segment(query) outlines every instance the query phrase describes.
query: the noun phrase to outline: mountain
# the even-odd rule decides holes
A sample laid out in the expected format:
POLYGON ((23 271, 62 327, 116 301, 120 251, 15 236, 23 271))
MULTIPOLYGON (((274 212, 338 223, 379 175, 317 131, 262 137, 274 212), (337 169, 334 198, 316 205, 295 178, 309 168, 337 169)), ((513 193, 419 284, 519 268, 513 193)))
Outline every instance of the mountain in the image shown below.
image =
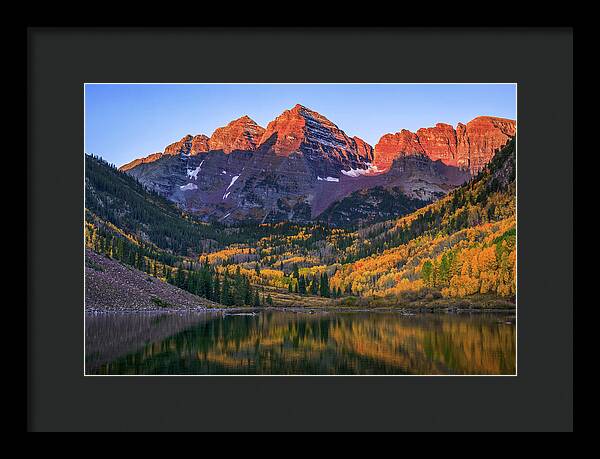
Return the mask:
POLYGON ((385 173, 358 175, 354 183, 359 190, 348 193, 343 188, 333 189, 326 202, 330 204, 318 209, 318 219, 336 226, 355 227, 405 215, 430 203, 444 196, 451 190, 467 181, 470 176, 465 170, 443 164, 441 161, 431 161, 425 154, 399 155, 385 173))
POLYGON ((185 135, 180 141, 172 143, 165 148, 164 154, 169 155, 175 155, 192 156, 209 150, 208 142, 209 138, 204 135, 195 135, 197 136, 185 135))
MULTIPOLYGON (((264 287, 284 296, 289 294, 332 296, 350 304, 381 305, 408 304, 433 301, 437 306, 447 306, 449 297, 456 297, 454 304, 473 304, 493 307, 510 306, 515 293, 516 222, 515 207, 515 139, 511 139, 477 175, 426 206, 415 210, 424 201, 408 198, 402 188, 389 185, 357 190, 322 212, 323 220, 345 226, 347 217, 364 221, 359 229, 334 228, 317 222, 302 224, 287 222, 256 224, 250 221, 233 226, 202 223, 157 192, 147 189, 137 180, 96 157, 86 156, 86 203, 85 242, 87 248, 145 274, 136 275, 137 281, 148 283, 159 280, 221 304, 249 304, 264 287), (380 222, 370 224, 372 208, 378 209, 380 222), (318 286, 327 280, 327 293, 321 294, 318 286), (390 217, 397 213, 407 214, 400 218, 390 217)), ((439 160, 434 162, 422 154, 401 155, 393 161, 389 173, 358 176, 370 180, 383 180, 392 172, 408 177, 431 171, 428 167, 451 168, 439 160)), ((241 161, 247 156, 260 162, 261 155, 287 162, 288 157, 276 155, 260 144, 254 152, 235 150, 229 153, 211 151, 188 157, 168 155, 146 166, 167 161, 185 165, 189 161, 211 157, 241 161)), ((98 295, 111 295, 110 269, 87 252, 91 276, 99 275, 98 295)), ((158 306, 169 300, 153 301, 151 291, 147 298, 158 306)))
MULTIPOLYGON (((390 306, 397 300, 433 300, 437 298, 480 296, 480 304, 486 304, 486 298, 504 298, 514 301, 516 260, 516 194, 515 175, 516 169, 515 140, 513 139, 484 168, 478 176, 441 199, 406 216, 365 227, 359 230, 355 243, 346 250, 346 261, 331 279, 331 286, 369 298, 367 302, 371 305, 383 304, 390 306)), ((501 306, 495 299, 487 303, 492 307, 501 306)), ((447 304, 447 300, 440 300, 440 305, 447 304)))
POLYGON ((322 176, 339 175, 339 167, 365 168, 365 163, 372 159, 368 155, 370 150, 366 143, 360 139, 356 140, 349 137, 333 123, 324 116, 301 105, 297 104, 290 110, 286 110, 274 120, 269 123, 262 137, 261 143, 277 156, 288 156, 299 152, 310 161, 315 163, 314 165, 316 172, 320 172, 322 176), (331 169, 323 168, 321 162, 332 165, 331 169))
POLYGON ((308 230, 304 227, 290 222, 256 225, 250 222, 231 227, 217 223, 207 224, 184 212, 174 203, 157 193, 147 189, 131 176, 95 156, 85 155, 85 215, 91 244, 94 248, 99 238, 93 239, 92 234, 105 239, 115 237, 144 250, 146 256, 155 256, 159 252, 161 260, 174 264, 186 257, 197 259, 201 254, 212 253, 222 262, 255 261, 257 251, 247 252, 248 241, 263 241, 264 249, 275 246, 289 252, 298 253, 303 250, 316 251, 321 240, 336 234, 334 246, 329 248, 323 261, 332 262, 349 243, 350 233, 342 229, 333 229, 317 223, 310 226, 311 238, 301 238, 297 235, 308 230), (233 248, 246 247, 237 252, 233 248))
POLYGON ((244 116, 229 123, 227 126, 216 129, 208 141, 208 150, 220 150, 226 153, 230 153, 235 150, 246 150, 250 151, 255 150, 265 130, 255 122, 249 116, 244 116))
POLYGON ((218 228, 182 217, 181 211, 173 203, 157 193, 147 190, 132 177, 118 170, 99 158, 87 154, 85 162, 85 198, 86 220, 97 227, 121 235, 125 234, 151 246, 158 247, 173 254, 186 255, 199 252, 214 243, 219 232, 218 228))
POLYGON ((285 238, 292 228, 269 228, 253 226, 239 227, 234 229, 199 222, 160 195, 146 189, 133 178, 97 157, 87 155, 85 162, 85 222, 84 231, 86 254, 86 307, 136 309, 190 307, 204 307, 208 302, 194 299, 194 295, 226 305, 259 305, 269 297, 261 299, 257 290, 250 283, 250 271, 243 273, 238 270, 218 269, 208 260, 217 260, 225 263, 256 260, 256 252, 242 251, 238 254, 234 248, 242 241, 261 240, 274 232, 280 233, 285 238), (180 290, 186 290, 191 296, 180 290))
POLYGON ((434 161, 440 160, 446 165, 468 170, 473 176, 477 175, 493 157, 497 150, 505 146, 516 133, 516 124, 514 120, 487 116, 481 116, 469 121, 466 125, 459 123, 456 129, 447 124, 439 123, 434 127, 418 129, 416 133, 405 130, 392 134, 386 134, 379 140, 374 150, 374 165, 381 171, 388 170, 395 159, 402 155, 425 155, 434 161))
POLYGON ((227 125, 216 129, 210 137, 202 134, 194 136, 188 134, 180 140, 165 147, 164 152, 155 153, 143 158, 136 159, 120 167, 120 170, 125 172, 132 169, 141 164, 147 164, 158 160, 165 156, 178 156, 189 157, 198 155, 213 150, 219 150, 226 153, 230 153, 235 150, 246 150, 251 151, 255 149, 265 129, 257 125, 249 116, 244 116, 231 122, 227 125))
POLYGON ((395 247, 422 236, 450 235, 481 223, 494 222, 509 218, 515 219, 516 187, 516 157, 515 138, 502 148, 478 176, 454 190, 446 196, 404 217, 370 225, 360 229, 357 244, 348 251, 354 260, 395 247))
MULTIPOLYGON (((381 198, 381 189, 391 195, 403 194, 410 206, 392 206, 393 212, 418 208, 444 195, 476 174, 515 133, 514 121, 490 117, 480 117, 456 128, 442 124, 413 133, 403 130, 396 134, 385 134, 374 148, 358 137, 351 137, 323 115, 298 104, 277 117, 264 128, 245 116, 215 130, 211 137, 203 135, 189 135, 165 148, 163 152, 133 161, 120 168, 149 189, 155 191, 201 219, 231 224, 242 221, 268 222, 291 221, 302 223, 312 222, 332 205, 349 208, 343 200, 357 191, 378 188, 376 192, 381 198)), ((360 208, 366 223, 380 220, 375 199, 367 198, 360 208)), ((344 219, 352 219, 345 209, 344 219)), ((393 213, 394 218, 404 213, 393 213)))
POLYGON ((427 201, 408 197, 399 187, 389 187, 377 186, 375 187, 356 191, 339 201, 335 202, 319 215, 319 220, 337 227, 359 227, 370 224, 408 214, 422 207, 427 201))

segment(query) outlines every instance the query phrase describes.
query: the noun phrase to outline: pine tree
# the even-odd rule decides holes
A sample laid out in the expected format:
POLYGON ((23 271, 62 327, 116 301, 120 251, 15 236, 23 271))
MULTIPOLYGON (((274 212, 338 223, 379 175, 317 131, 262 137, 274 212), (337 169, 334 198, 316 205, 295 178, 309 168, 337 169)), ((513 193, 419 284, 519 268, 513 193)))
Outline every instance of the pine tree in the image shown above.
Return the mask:
POLYGON ((180 288, 183 288, 185 284, 185 276, 184 272, 182 268, 175 268, 176 270, 174 285, 180 288))
POLYGON ((449 283, 450 273, 451 261, 450 257, 445 253, 442 257, 439 268, 439 276, 438 281, 440 286, 447 286, 449 283))
POLYGON ((431 287, 433 286, 433 264, 428 259, 423 265, 421 269, 421 275, 424 282, 426 286, 431 287))
POLYGON ((231 294, 230 283, 228 276, 225 274, 222 284, 221 289, 220 299, 220 303, 228 306, 233 305, 233 299, 231 294))
POLYGON ((249 278, 245 277, 244 280, 245 278, 244 286, 245 284, 244 293, 244 304, 247 305, 252 305, 253 303, 253 296, 249 278))
POLYGON ((261 304, 259 295, 258 290, 255 290, 254 295, 253 302, 253 306, 256 307, 261 307, 261 304))
POLYGON ((325 271, 321 276, 320 287, 320 295, 323 297, 329 297, 330 295, 330 291, 328 279, 328 275, 325 271))
POLYGON ((216 302, 220 302, 221 288, 221 286, 218 275, 215 274, 214 282, 212 292, 210 299, 216 302))
POLYGON ((304 295, 307 293, 306 290, 306 283, 305 278, 304 276, 300 276, 298 282, 298 293, 302 294, 300 295, 304 295))
POLYGON ((310 293, 313 295, 317 295, 319 291, 319 287, 320 285, 318 280, 316 274, 314 274, 310 285, 310 293))

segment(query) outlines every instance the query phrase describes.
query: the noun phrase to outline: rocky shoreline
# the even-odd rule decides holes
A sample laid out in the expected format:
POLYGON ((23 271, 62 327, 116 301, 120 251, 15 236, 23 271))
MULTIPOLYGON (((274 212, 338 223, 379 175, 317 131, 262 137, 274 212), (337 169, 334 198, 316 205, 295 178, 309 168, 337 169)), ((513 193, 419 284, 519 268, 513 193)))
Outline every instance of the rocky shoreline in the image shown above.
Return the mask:
POLYGON ((256 315, 262 312, 278 311, 283 312, 311 314, 344 313, 396 313, 407 316, 411 316, 419 314, 482 314, 486 313, 503 314, 515 314, 517 309, 482 309, 450 308, 375 308, 327 307, 312 308, 304 307, 227 307, 223 307, 197 308, 187 308, 183 307, 177 308, 112 308, 86 307, 85 312, 88 314, 95 315, 117 313, 129 314, 142 313, 167 313, 172 314, 179 313, 183 314, 188 313, 219 313, 223 315, 256 315))

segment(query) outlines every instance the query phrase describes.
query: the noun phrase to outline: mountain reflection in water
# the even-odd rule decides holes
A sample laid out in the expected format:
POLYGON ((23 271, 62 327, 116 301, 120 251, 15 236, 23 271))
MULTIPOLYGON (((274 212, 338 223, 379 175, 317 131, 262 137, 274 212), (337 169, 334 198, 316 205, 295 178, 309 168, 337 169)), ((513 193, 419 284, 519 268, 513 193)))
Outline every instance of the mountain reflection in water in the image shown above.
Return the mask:
POLYGON ((226 315, 211 313, 168 314, 146 313, 125 314, 111 313, 86 316, 86 374, 198 375, 209 374, 256 375, 372 375, 411 374, 416 375, 471 374, 494 375, 515 373, 516 352, 514 319, 505 314, 422 314, 404 316, 396 312, 334 312, 310 314, 269 310, 255 315, 226 315))

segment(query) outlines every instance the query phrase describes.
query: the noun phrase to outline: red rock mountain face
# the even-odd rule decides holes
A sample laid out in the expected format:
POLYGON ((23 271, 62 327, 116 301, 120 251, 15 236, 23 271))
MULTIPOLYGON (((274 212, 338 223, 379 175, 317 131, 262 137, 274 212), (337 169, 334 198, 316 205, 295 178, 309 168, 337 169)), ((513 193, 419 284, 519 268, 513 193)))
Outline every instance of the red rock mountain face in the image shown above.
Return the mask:
POLYGON ((278 156, 288 156, 296 152, 301 152, 310 159, 325 158, 345 163, 367 163, 372 155, 372 147, 359 138, 350 138, 332 122, 320 114, 298 104, 291 109, 285 111, 274 120, 269 123, 260 141, 278 156))
POLYGON ((511 138, 516 135, 516 123, 514 120, 492 117, 485 117, 481 116, 474 119, 465 126, 457 125, 458 165, 465 167, 470 169, 473 175, 481 171, 486 164, 492 159, 496 151, 505 146, 511 138))
POLYGON ((209 151, 208 137, 204 135, 195 135, 197 136, 185 135, 182 139, 167 146, 163 152, 154 153, 143 158, 136 159, 120 167, 120 170, 125 171, 131 170, 141 164, 145 164, 153 162, 165 155, 175 156, 179 155, 188 156, 194 156, 209 151))
POLYGON ((188 134, 178 141, 166 146, 163 153, 155 153, 143 158, 137 159, 120 167, 120 170, 125 171, 131 170, 141 164, 146 164, 157 160, 164 155, 170 155, 175 156, 179 155, 188 156, 193 156, 213 150, 221 150, 225 153, 229 153, 235 150, 240 150, 251 151, 256 149, 259 140, 265 129, 258 125, 247 115, 231 122, 226 126, 216 129, 211 137, 202 134, 194 136, 188 134))
POLYGON ((195 136, 187 135, 179 141, 169 145, 164 149, 164 154, 171 155, 179 155, 192 156, 209 150, 208 143, 209 138, 204 135, 197 135, 195 136))
POLYGON ((165 147, 164 154, 169 155, 188 154, 191 149, 192 142, 193 136, 189 135, 186 135, 179 141, 171 144, 165 147))
POLYGON ((209 138, 205 135, 195 135, 192 139, 190 154, 193 156, 210 150, 209 145, 209 138))
POLYGON ((447 165, 458 166, 457 161, 457 150, 456 133, 451 125, 442 123, 438 123, 434 128, 422 128, 417 131, 416 137, 426 153, 432 160, 441 160, 447 165))
POLYGON ((516 133, 516 124, 514 120, 484 116, 480 116, 465 124, 459 123, 456 129, 447 124, 439 123, 434 127, 419 129, 416 134, 406 130, 400 132, 396 134, 385 134, 374 148, 374 163, 381 172, 389 169, 394 159, 402 155, 424 154, 434 161, 440 160, 446 165, 458 167, 469 171, 472 175, 476 175, 493 157, 496 151, 505 146, 516 133))
MULTIPOLYGON (((411 198, 425 203, 439 198, 480 171, 515 134, 515 121, 482 116, 455 128, 439 122, 435 127, 419 129, 416 133, 406 130, 382 136, 375 148, 358 137, 350 137, 324 116, 301 105, 296 105, 271 121, 265 130, 246 115, 216 130, 210 138, 204 135, 187 136, 165 148, 164 152, 133 161, 121 168, 149 188, 155 190, 202 219, 231 223, 238 221, 276 222, 281 221, 309 222, 316 218, 337 200, 342 200, 354 191, 374 188, 393 189, 411 198)), ((359 212, 344 216, 347 220, 354 218, 359 212)), ((379 214, 376 206, 371 214, 379 214)))
POLYGON ((159 153, 154 153, 143 158, 139 158, 132 161, 124 165, 119 168, 120 170, 125 172, 134 168, 140 165, 153 162, 157 160, 163 156, 163 152, 157 152, 159 153))
POLYGON ((359 156, 365 158, 370 163, 373 159, 373 147, 360 138, 355 136, 353 138, 356 144, 358 153, 359 156))
POLYGON ((417 135, 407 130, 403 130, 395 134, 384 134, 375 147, 374 154, 374 164, 379 171, 387 171, 391 166, 393 161, 401 155, 417 155, 425 153, 417 135))
POLYGON ((229 123, 227 126, 216 129, 208 141, 208 146, 210 150, 221 150, 225 153, 229 153, 235 150, 240 150, 251 151, 255 150, 265 130, 246 115, 229 123))

